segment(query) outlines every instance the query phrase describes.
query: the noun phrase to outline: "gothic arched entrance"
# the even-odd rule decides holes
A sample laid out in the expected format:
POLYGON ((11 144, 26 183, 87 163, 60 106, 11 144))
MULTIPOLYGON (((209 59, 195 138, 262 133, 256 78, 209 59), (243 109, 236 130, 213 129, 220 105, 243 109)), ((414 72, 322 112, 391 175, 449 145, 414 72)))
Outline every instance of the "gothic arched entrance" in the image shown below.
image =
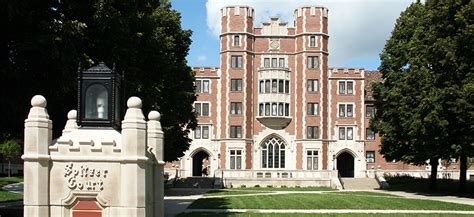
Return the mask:
POLYGON ((208 175, 210 171, 209 170, 210 163, 209 158, 209 154, 202 150, 194 154, 192 158, 193 158, 192 171, 193 171, 192 175, 195 176, 203 176, 203 169, 206 168, 207 175, 208 175))
POLYGON ((343 152, 337 156, 337 169, 341 177, 354 177, 354 158, 350 153, 346 152, 343 152))

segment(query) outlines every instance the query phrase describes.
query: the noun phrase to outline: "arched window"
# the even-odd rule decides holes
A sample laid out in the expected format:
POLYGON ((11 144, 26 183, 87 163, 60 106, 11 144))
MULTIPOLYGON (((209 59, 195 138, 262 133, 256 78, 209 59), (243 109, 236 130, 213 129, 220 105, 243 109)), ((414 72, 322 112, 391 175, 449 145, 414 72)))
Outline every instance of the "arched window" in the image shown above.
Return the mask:
POLYGON ((280 139, 276 137, 270 137, 269 139, 265 140, 263 144, 262 145, 262 156, 261 154, 262 160, 262 168, 285 168, 285 143, 280 139))

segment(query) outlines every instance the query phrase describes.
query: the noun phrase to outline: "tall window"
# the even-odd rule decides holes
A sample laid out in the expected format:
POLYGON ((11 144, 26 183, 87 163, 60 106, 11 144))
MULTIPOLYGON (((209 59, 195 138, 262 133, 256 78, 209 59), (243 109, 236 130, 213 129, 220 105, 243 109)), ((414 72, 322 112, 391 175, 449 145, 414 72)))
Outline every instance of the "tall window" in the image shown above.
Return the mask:
POLYGON ((271 137, 264 142, 262 146, 262 150, 261 154, 262 158, 262 168, 285 168, 285 146, 284 142, 280 139, 275 137, 271 137))
POLYGON ((368 128, 366 128, 366 140, 375 140, 375 132, 372 130, 368 128))
POLYGON ((308 57, 308 68, 313 69, 319 68, 318 67, 318 57, 316 56, 312 56, 308 57))
POLYGON ((277 59, 278 58, 272 58, 272 60, 271 67, 274 68, 278 67, 277 62, 278 64, 277 59))
POLYGON ((271 83, 270 85, 270 80, 266 80, 265 83, 265 93, 270 93, 270 89, 271 83))
POLYGON ((277 88, 278 90, 277 85, 277 80, 272 80, 272 93, 277 93, 277 88))
POLYGON ((209 103, 195 103, 195 110, 198 116, 209 116, 209 103))
POLYGON ((319 130, 318 126, 308 126, 307 129, 307 138, 310 139, 318 139, 319 137, 319 130))
POLYGON ((242 79, 231 79, 231 91, 236 92, 241 92, 242 90, 242 79))
POLYGON ((241 115, 242 113, 242 103, 240 102, 231 102, 231 114, 234 115, 241 115))
POLYGON ((318 115, 318 103, 308 103, 308 115, 312 115, 313 116, 318 115))
POLYGON ((285 93, 289 94, 289 82, 287 79, 285 82, 285 93))
POLYGON ((354 107, 353 109, 353 104, 339 104, 339 117, 353 117, 353 113, 354 107))
POLYGON ((314 36, 310 36, 310 47, 316 47, 316 37, 314 36))
POLYGON ((230 137, 233 138, 242 138, 242 127, 240 126, 231 126, 230 129, 230 137))
POLYGON ((355 94, 354 93, 354 82, 352 81, 339 81, 339 94, 342 95, 346 94, 351 95, 355 94))
POLYGON ((268 68, 269 66, 270 68, 270 58, 264 58, 264 67, 268 68))
POLYGON ((316 150, 308 150, 307 153, 307 170, 318 170, 318 151, 316 150))
POLYGON ((318 91, 318 80, 314 79, 310 79, 309 81, 308 79, 308 92, 311 93, 317 93, 318 91))
POLYGON ((197 79, 195 82, 196 89, 196 93, 209 93, 210 80, 197 79))
POLYGON ((240 46, 240 36, 239 35, 235 35, 234 38, 234 46, 236 47, 240 46))
POLYGON ((230 150, 230 169, 242 169, 242 150, 230 150))
POLYGON ((371 118, 373 118, 375 115, 375 109, 373 105, 367 105, 366 108, 366 117, 371 118))
POLYGON ((285 67, 285 63, 284 58, 279 58, 279 67, 281 68, 285 67))
POLYGON ((197 139, 209 139, 209 132, 210 126, 204 125, 198 125, 195 130, 194 133, 194 138, 197 139))
POLYGON ((259 116, 263 116, 264 114, 264 105, 265 104, 261 103, 259 105, 259 116))
POLYGON ((234 68, 242 68, 242 56, 231 56, 231 67, 234 68))
POLYGON ((343 126, 339 127, 339 140, 353 140, 353 127, 341 127, 343 126))
POLYGON ((279 80, 278 83, 278 93, 284 93, 284 80, 279 80))
POLYGON ((278 114, 277 109, 277 103, 272 103, 272 116, 277 116, 277 112, 278 114))
POLYGON ((366 159, 367 163, 375 163, 375 151, 366 151, 366 159))

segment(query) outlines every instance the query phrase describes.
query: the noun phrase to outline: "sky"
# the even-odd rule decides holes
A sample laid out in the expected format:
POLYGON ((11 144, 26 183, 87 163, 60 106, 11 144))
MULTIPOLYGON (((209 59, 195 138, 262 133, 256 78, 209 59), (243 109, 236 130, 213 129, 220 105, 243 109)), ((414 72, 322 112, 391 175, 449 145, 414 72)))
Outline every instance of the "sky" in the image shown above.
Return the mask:
POLYGON ((364 68, 368 70, 376 70, 380 63, 379 55, 390 36, 395 23, 401 12, 405 10, 414 0, 171 0, 172 8, 181 13, 182 28, 193 30, 192 40, 193 40, 187 59, 190 66, 219 66, 219 51, 220 9, 227 5, 249 5, 255 9, 254 27, 258 27, 271 16, 278 16, 292 26, 294 9, 303 6, 322 6, 329 9, 329 67, 364 68))

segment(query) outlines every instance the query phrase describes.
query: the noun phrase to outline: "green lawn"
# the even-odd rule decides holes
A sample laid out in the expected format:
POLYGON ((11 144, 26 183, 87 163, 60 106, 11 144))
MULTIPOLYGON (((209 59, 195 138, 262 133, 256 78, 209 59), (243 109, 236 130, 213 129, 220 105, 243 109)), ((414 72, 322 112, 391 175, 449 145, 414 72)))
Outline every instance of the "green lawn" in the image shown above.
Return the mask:
POLYGON ((16 201, 24 199, 22 194, 13 193, 1 190, 1 188, 5 185, 21 182, 23 181, 23 178, 21 177, 0 177, 0 202, 16 201))
POLYGON ((23 177, 0 177, 0 188, 4 186, 5 185, 16 183, 23 182, 23 177))
POLYGON ((245 187, 243 188, 233 188, 223 189, 226 190, 235 190, 254 191, 333 191, 335 190, 329 187, 279 187, 281 188, 275 187, 245 187))
POLYGON ((194 209, 366 209, 389 210, 399 209, 408 210, 474 210, 474 206, 427 200, 409 199, 398 197, 391 197, 391 195, 382 196, 368 195, 359 192, 353 196, 354 192, 340 192, 340 194, 329 193, 315 194, 304 193, 294 194, 267 195, 232 197, 212 198, 201 198, 192 203, 189 208, 194 209))
POLYGON ((299 214, 289 213, 282 214, 278 213, 273 214, 255 213, 183 213, 177 216, 180 217, 204 217, 208 216, 219 217, 292 217, 296 216, 300 217, 314 217, 312 216, 319 217, 371 217, 375 216, 380 217, 465 217, 470 215, 443 214, 305 214, 297 213, 299 214))

